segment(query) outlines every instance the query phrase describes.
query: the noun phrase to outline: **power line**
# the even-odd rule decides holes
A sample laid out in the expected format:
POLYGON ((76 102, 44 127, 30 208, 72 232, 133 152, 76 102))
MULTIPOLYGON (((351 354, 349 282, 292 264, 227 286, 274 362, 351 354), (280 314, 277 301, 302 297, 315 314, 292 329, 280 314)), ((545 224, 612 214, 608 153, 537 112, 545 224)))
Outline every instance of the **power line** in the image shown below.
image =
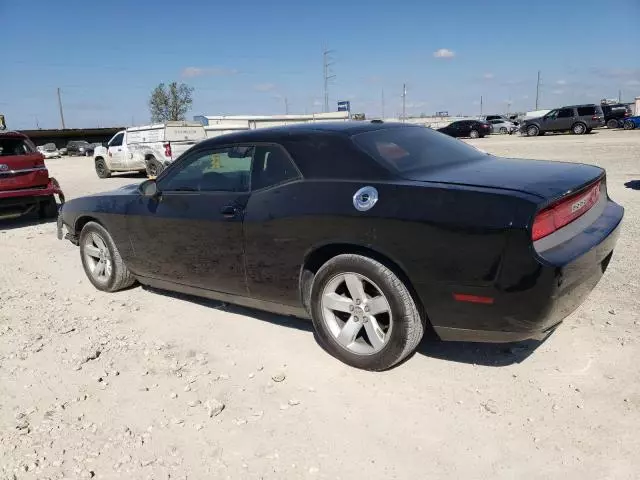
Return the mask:
POLYGON ((329 96, 328 89, 329 81, 335 77, 330 68, 334 63, 331 59, 330 55, 334 51, 325 49, 323 51, 323 69, 324 91, 324 112, 329 112, 329 96))

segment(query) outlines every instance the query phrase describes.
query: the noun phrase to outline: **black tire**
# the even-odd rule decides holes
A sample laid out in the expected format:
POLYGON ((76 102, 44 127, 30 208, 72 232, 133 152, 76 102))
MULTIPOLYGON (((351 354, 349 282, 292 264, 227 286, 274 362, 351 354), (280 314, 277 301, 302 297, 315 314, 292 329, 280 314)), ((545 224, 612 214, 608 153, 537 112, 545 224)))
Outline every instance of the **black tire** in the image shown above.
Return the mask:
POLYGON ((500 133, 503 134, 507 134, 508 132, 507 128, 505 127, 501 127, 499 130, 500 133))
POLYGON ((536 136, 538 136, 540 133, 540 128, 535 125, 529 125, 531 126, 527 126, 526 131, 527 136, 531 137, 536 136))
POLYGON ((152 156, 146 159, 145 158, 146 171, 147 177, 154 178, 158 176, 164 169, 163 165, 152 156))
POLYGON ((635 123, 632 121, 628 120, 624 122, 623 128, 626 130, 632 130, 636 128, 635 123))
POLYGON ((617 119, 611 119, 607 121, 607 127, 610 129, 614 129, 621 128, 617 119))
POLYGON ((99 224, 95 222, 88 222, 81 231, 79 240, 81 260, 86 274, 93 285, 99 290, 107 292, 115 292, 131 286, 135 283, 135 279, 124 263, 116 246, 107 230, 99 224), (94 277, 85 255, 85 243, 88 235, 96 233, 106 244, 111 263, 111 272, 107 279, 103 282, 97 281, 94 277))
POLYGON ((44 219, 56 218, 58 214, 58 206, 54 197, 55 196, 50 196, 44 201, 40 203, 39 208, 39 218, 44 219))
POLYGON ((478 131, 479 130, 473 129, 470 132, 470 138, 474 139, 476 138, 480 138, 480 135, 478 131))
POLYGON ((586 133, 587 132, 587 128, 585 124, 580 122, 576 122, 571 128, 572 133, 576 135, 581 135, 586 133))
POLYGON ((112 172, 111 171, 106 164, 105 160, 103 158, 99 157, 95 159, 95 169, 98 176, 98 177, 104 179, 104 178, 108 178, 110 177, 112 172))
POLYGON ((311 287, 310 300, 311 316, 320 343, 331 355, 351 366, 367 370, 378 371, 389 369, 414 352, 423 336, 425 327, 425 323, 408 288, 396 274, 382 263, 365 256, 354 254, 343 254, 335 257, 324 264, 316 274, 311 287), (326 285, 338 274, 352 272, 366 277, 372 280, 388 300, 393 322, 389 339, 379 352, 370 354, 360 354, 354 353, 341 346, 330 331, 324 320, 321 298, 326 285))

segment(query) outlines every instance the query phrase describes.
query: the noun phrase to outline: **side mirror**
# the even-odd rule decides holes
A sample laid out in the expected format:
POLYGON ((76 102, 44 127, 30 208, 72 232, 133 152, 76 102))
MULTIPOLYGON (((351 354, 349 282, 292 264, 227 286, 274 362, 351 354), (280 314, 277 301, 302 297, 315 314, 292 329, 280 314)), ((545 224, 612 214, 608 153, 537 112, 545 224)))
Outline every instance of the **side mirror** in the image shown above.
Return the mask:
POLYGON ((140 185, 139 190, 142 195, 146 197, 155 197, 159 192, 156 181, 151 179, 145 181, 140 185))

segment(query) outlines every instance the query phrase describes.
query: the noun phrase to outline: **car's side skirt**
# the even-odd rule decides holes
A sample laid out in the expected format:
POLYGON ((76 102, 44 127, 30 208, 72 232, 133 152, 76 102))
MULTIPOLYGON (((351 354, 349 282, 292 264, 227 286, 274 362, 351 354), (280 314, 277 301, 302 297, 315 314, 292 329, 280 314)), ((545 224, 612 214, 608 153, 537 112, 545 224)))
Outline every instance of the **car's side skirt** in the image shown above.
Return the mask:
POLYGON ((298 317, 308 320, 310 319, 309 315, 302 306, 298 307, 287 305, 241 296, 234 295, 222 292, 204 289, 163 280, 140 276, 136 276, 137 280, 144 285, 162 290, 172 291, 194 296, 201 297, 264 311, 281 315, 298 317))

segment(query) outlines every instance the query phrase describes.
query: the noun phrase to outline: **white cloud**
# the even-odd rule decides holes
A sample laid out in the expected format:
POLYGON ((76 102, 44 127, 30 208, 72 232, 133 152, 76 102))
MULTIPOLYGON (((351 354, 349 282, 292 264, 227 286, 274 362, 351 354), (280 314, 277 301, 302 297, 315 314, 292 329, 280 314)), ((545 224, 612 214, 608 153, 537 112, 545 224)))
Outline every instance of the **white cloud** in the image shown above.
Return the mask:
POLYGON ((455 52, 445 48, 443 48, 434 52, 433 55, 436 58, 442 58, 446 59, 448 58, 452 58, 455 56, 455 52))
POLYGON ((317 99, 313 101, 313 106, 322 106, 323 104, 324 103, 320 100, 317 99))
POLYGON ((181 75, 184 78, 191 78, 203 76, 218 76, 233 75, 238 73, 236 69, 232 69, 217 67, 187 67, 182 70, 181 75))
POLYGON ((492 73, 485 73, 483 76, 483 78, 489 80, 494 78, 494 74, 492 73))
POLYGON ((260 92, 266 92, 273 91, 276 87, 276 85, 272 83, 260 83, 262 84, 257 84, 253 86, 253 90, 260 92))
POLYGON ((551 91, 552 94, 560 95, 564 93, 564 90, 558 89, 551 91))
POLYGON ((557 80, 556 83, 558 85, 566 85, 567 83, 567 81, 563 79, 559 79, 561 80, 557 80))

